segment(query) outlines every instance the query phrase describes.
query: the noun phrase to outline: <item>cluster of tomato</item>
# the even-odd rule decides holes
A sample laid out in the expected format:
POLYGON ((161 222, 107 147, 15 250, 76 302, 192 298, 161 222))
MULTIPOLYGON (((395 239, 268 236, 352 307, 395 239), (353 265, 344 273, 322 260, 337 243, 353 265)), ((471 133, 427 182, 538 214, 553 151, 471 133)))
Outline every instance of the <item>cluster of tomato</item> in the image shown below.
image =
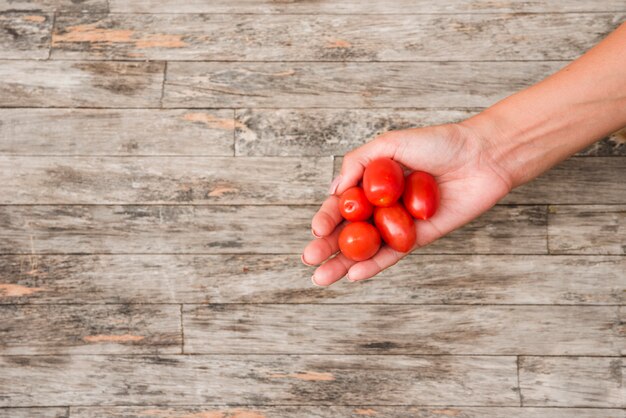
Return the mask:
POLYGON ((390 158, 381 158, 371 162, 365 169, 361 187, 355 186, 340 194, 339 207, 342 216, 349 222, 339 234, 339 248, 346 257, 355 261, 364 261, 375 255, 380 247, 381 239, 394 250, 401 252, 409 252, 414 246, 417 238, 414 218, 424 220, 433 216, 439 205, 439 188, 432 175, 421 171, 414 171, 405 178, 402 167, 390 158), (373 226, 370 222, 373 214, 373 226))

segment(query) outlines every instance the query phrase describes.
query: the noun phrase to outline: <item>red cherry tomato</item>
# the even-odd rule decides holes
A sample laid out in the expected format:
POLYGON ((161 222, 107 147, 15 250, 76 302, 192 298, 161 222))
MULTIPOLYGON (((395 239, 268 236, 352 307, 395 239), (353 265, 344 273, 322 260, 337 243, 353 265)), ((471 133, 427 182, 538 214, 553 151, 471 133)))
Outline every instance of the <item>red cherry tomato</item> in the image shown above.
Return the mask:
POLYGON ((415 244, 416 240, 416 235, 415 222, 411 216, 407 211, 399 202, 391 206, 383 208, 379 207, 375 208, 374 213, 374 222, 381 235, 383 240, 393 249, 400 252, 407 252, 411 250, 415 244))
POLYGON ((362 188, 354 186, 348 189, 340 196, 339 203, 339 209, 342 216, 349 221, 364 221, 370 218, 373 213, 373 207, 369 201, 368 201, 362 188))
POLYGON ((354 261, 363 261, 368 259, 375 255, 381 244, 381 239, 378 230, 371 224, 364 222, 355 222, 347 224, 338 236, 339 247, 342 253, 348 258, 354 261))
POLYGON ((405 188, 403 196, 403 201, 404 205, 410 214, 415 218, 425 220, 433 216, 439 207, 440 197, 438 185, 433 176, 425 172, 420 171, 416 171, 407 176, 405 183, 405 188))
POLYGON ((373 205, 383 207, 388 207, 394 204, 402 195, 404 188, 404 178, 403 171, 400 165, 391 159, 387 158, 383 158, 372 161, 365 169, 363 179, 363 188, 367 198, 373 205))

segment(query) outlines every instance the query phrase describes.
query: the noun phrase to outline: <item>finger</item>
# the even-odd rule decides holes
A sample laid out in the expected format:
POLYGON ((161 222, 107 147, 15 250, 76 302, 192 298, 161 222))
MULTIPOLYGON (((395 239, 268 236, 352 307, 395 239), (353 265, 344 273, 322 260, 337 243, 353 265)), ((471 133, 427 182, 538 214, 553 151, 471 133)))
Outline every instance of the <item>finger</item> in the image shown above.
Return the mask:
POLYGON ((330 235, 335 230, 336 226, 342 222, 342 217, 338 207, 339 203, 339 198, 336 196, 329 196, 323 203, 321 207, 312 219, 312 232, 315 237, 324 237, 330 235))
POLYGON ((341 180, 336 190, 336 194, 340 194, 349 188, 358 184, 362 177, 366 166, 373 160, 379 158, 393 158, 396 153, 397 144, 392 134, 385 134, 348 153, 344 157, 340 174, 341 180))
POLYGON ((395 264, 408 253, 403 253, 396 251, 385 244, 371 259, 354 264, 349 270, 348 275, 348 280, 353 281, 358 281, 367 279, 372 277, 379 273, 383 270, 395 264))
POLYGON ((320 264, 326 260, 339 250, 338 243, 338 238, 340 233, 344 226, 340 224, 340 227, 336 228, 330 235, 312 240, 305 248, 302 255, 302 260, 305 264, 312 265, 316 265, 320 264))
POLYGON ((348 270, 355 262, 349 259, 340 253, 335 257, 331 259, 316 269, 312 278, 313 283, 319 286, 328 286, 339 280, 347 274, 348 270))

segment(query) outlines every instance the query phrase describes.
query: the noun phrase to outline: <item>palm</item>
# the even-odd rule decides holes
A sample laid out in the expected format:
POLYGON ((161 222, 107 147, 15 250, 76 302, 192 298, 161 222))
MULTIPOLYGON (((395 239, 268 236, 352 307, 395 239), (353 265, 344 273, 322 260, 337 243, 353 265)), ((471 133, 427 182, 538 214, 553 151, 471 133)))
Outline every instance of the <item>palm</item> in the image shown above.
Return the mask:
MULTIPOLYGON (((409 169, 427 171, 435 176, 440 186, 441 202, 437 212, 429 221, 416 221, 417 237, 417 247, 422 247, 470 221, 490 208, 509 191, 510 187, 482 152, 480 142, 469 133, 453 125, 439 127, 390 132, 347 155, 341 170, 345 177, 337 191, 339 193, 357 183, 361 176, 363 167, 370 161, 378 157, 391 157, 409 169)), ((304 251, 303 260, 310 264, 318 264, 327 261, 315 271, 315 283, 322 285, 332 284, 348 273, 351 280, 359 280, 371 277, 393 264, 406 255, 385 246, 370 260, 356 263, 339 254, 333 258, 328 259, 339 250, 337 240, 342 223, 335 196, 330 196, 312 221, 313 230, 323 237, 312 241, 304 251)))

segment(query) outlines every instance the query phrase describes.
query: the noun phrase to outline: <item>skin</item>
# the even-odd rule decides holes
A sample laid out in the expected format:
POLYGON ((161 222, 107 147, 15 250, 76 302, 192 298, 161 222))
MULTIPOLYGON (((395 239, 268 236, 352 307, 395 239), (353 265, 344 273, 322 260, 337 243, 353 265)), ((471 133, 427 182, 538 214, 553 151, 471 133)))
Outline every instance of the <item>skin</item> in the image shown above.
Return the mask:
POLYGON ((441 203, 437 213, 430 220, 416 222, 417 241, 415 249, 426 245, 469 222, 488 210, 514 188, 532 180, 558 163, 598 140, 626 126, 626 24, 622 24, 617 30, 577 60, 541 82, 509 97, 471 118, 460 123, 387 132, 344 156, 340 175, 331 184, 328 198, 312 219, 312 231, 316 238, 307 245, 302 255, 302 261, 308 265, 318 265, 312 278, 313 284, 327 286, 346 276, 351 282, 367 279, 396 263, 406 255, 384 245, 372 259, 356 263, 339 254, 337 240, 342 221, 338 208, 338 195, 359 182, 368 163, 379 157, 393 158, 408 168, 432 173, 440 185, 441 203))

